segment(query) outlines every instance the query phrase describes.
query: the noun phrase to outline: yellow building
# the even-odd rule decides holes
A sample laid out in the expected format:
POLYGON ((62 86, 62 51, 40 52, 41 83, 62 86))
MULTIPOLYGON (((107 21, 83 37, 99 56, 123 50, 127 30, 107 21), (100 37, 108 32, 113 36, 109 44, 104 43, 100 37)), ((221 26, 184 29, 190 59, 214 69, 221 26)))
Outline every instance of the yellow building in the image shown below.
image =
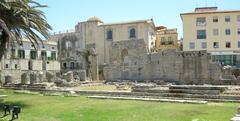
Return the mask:
POLYGON ((206 50, 209 52, 237 51, 240 50, 240 10, 229 10, 221 11, 216 7, 205 7, 203 8, 196 8, 194 12, 185 13, 181 14, 181 16, 183 24, 183 51, 189 51, 206 50))
POLYGON ((143 20, 139 20, 123 22, 109 23, 104 23, 103 21, 96 17, 92 17, 87 20, 88 21, 80 22, 75 26, 75 30, 78 35, 79 33, 79 40, 85 47, 86 48, 95 48, 97 53, 98 53, 98 59, 99 65, 102 65, 109 62, 109 46, 113 43, 111 42, 131 40, 142 39, 143 39, 146 45, 145 45, 147 50, 151 51, 155 46, 155 41, 156 37, 155 30, 155 25, 152 19, 143 20))
POLYGON ((155 50, 158 51, 169 49, 177 49, 178 45, 177 40, 178 40, 178 36, 177 29, 167 29, 167 28, 163 26, 158 26, 160 27, 156 27, 156 35, 157 35, 156 37, 155 50))

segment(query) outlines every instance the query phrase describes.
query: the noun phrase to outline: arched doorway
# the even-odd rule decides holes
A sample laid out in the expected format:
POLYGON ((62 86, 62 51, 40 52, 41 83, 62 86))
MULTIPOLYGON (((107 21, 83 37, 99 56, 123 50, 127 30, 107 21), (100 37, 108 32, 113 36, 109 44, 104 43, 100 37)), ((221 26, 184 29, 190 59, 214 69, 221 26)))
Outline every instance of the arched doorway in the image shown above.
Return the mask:
POLYGON ((123 49, 121 53, 121 59, 123 63, 125 58, 127 55, 128 57, 128 50, 127 49, 123 49))

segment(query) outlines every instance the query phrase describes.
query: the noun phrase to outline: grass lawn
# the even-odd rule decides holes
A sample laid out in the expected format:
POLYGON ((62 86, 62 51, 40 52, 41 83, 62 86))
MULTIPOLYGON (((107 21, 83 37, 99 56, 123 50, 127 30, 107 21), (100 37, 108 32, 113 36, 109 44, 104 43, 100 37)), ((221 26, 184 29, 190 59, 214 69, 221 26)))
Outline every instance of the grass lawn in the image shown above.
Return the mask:
MULTIPOLYGON (((84 96, 76 97, 50 96, 46 96, 25 94, 16 94, 11 91, 0 90, 0 94, 6 94, 9 96, 0 104, 7 103, 16 104, 22 106, 22 110, 19 121, 191 121, 194 119, 200 119, 194 121, 229 121, 230 118, 234 116, 236 112, 236 107, 240 105, 237 103, 219 103, 197 104, 187 104, 171 103, 149 102, 141 101, 113 100, 109 100, 89 99, 84 96)), ((9 115, 5 119, 11 119, 9 115)))

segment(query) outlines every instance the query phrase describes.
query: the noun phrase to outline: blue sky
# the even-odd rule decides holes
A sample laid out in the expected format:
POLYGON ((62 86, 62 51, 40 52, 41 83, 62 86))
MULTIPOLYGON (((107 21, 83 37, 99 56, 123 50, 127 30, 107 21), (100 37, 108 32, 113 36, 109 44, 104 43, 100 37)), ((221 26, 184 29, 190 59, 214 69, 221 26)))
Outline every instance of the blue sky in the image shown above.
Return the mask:
POLYGON ((161 25, 166 26, 169 28, 177 28, 179 33, 179 37, 183 36, 182 35, 182 22, 179 14, 181 13, 193 11, 195 7, 217 6, 222 10, 236 10, 236 9, 240 10, 240 0, 36 0, 42 4, 45 4, 49 6, 49 8, 44 8, 43 10, 47 17, 48 22, 53 26, 53 32, 63 31, 69 29, 73 29, 76 24, 81 21, 85 21, 92 16, 96 16, 103 20, 105 23, 126 21, 146 19, 153 18, 156 25, 157 26, 161 25))

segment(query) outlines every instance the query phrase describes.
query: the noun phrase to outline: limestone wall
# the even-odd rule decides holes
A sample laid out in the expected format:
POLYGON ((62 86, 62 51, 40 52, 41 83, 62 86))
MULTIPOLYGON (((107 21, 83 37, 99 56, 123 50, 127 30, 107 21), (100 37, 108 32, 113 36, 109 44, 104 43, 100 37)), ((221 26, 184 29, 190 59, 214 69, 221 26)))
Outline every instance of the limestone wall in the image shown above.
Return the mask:
POLYGON ((46 71, 47 70, 53 71, 60 70, 60 63, 57 61, 47 61, 46 67, 46 71))
POLYGON ((221 68, 218 64, 210 63, 207 55, 206 51, 186 52, 176 52, 175 50, 163 51, 156 53, 148 53, 143 45, 144 45, 144 40, 135 40, 118 42, 114 42, 111 46, 109 51, 110 55, 110 64, 104 68, 104 72, 106 80, 158 80, 173 81, 178 83, 191 84, 197 84, 212 83, 212 81, 220 79, 221 72, 221 68))

